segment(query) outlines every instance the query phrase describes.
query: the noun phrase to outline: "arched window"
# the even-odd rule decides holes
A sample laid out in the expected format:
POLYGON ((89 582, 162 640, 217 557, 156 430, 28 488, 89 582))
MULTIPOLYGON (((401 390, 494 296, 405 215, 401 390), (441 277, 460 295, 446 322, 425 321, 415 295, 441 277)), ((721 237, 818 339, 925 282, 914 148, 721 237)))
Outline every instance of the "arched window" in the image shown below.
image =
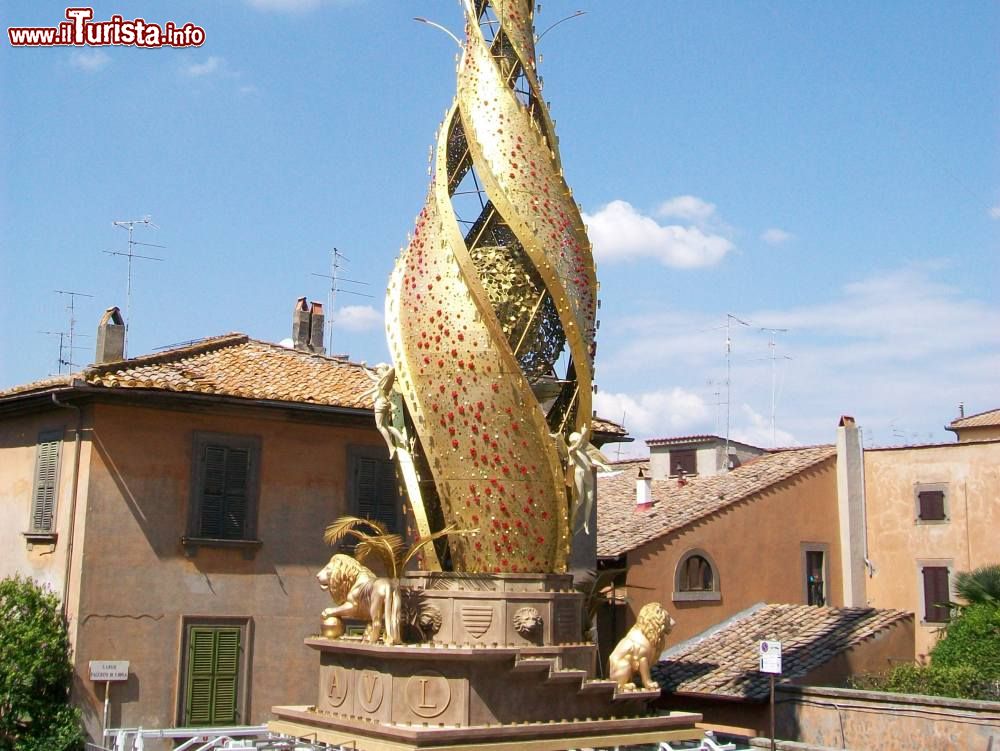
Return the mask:
POLYGON ((675 590, 673 596, 673 600, 717 600, 721 599, 717 569, 708 554, 699 550, 692 550, 685 554, 679 561, 675 575, 675 590))

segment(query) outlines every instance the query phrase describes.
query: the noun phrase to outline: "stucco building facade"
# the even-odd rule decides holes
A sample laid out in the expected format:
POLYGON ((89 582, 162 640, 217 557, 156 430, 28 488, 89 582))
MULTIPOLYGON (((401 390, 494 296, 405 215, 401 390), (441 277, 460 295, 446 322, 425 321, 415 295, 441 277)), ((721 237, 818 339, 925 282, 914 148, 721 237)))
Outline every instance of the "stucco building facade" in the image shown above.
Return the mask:
POLYGON ((676 622, 668 643, 683 641, 759 602, 795 603, 839 606, 843 604, 837 494, 836 451, 832 445, 769 453, 747 461, 729 473, 683 480, 638 478, 642 462, 618 465, 616 474, 599 478, 598 553, 605 565, 627 568, 622 584, 629 614, 619 607, 612 630, 620 635, 644 603, 655 601, 666 605, 676 622), (644 482, 648 487, 646 504, 636 504, 644 482))
POLYGON ((323 527, 344 513, 400 514, 395 480, 371 412, 371 379, 363 366, 309 351, 289 349, 233 334, 148 356, 97 364, 76 375, 55 378, 0 393, 0 543, 6 552, 0 563, 0 577, 19 572, 46 583, 62 597, 74 650, 74 701, 83 708, 88 734, 99 739, 105 685, 89 681, 89 660, 129 660, 129 678, 111 689, 110 727, 150 727, 260 723, 269 718, 272 704, 313 701, 318 666, 302 639, 319 631, 319 614, 329 601, 314 578, 332 552, 322 541, 323 527))
POLYGON ((906 609, 915 613, 916 658, 925 659, 948 618, 948 608, 940 605, 957 599, 953 593, 954 574, 1000 561, 1000 438, 937 445, 870 449, 864 455, 868 547, 871 570, 866 578, 866 600, 877 607, 906 609))

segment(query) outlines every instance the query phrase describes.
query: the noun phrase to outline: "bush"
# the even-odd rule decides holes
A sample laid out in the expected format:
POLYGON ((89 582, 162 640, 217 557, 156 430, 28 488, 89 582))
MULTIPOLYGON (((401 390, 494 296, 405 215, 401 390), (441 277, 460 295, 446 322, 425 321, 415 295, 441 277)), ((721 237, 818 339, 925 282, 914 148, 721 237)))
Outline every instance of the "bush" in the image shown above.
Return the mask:
POLYGON ((946 666, 903 664, 884 674, 862 676, 851 680, 851 684, 854 688, 886 692, 996 701, 1000 698, 997 683, 985 677, 972 665, 946 666))
POLYGON ((73 672, 67 631, 56 596, 30 579, 17 576, 0 581, 0 749, 22 751, 69 751, 83 748, 83 739, 79 711, 68 704, 69 689, 73 672))
POLYGON ((1000 680, 1000 605, 987 602, 962 607, 946 628, 945 634, 931 651, 931 664, 936 667, 974 666, 984 679, 1000 680))

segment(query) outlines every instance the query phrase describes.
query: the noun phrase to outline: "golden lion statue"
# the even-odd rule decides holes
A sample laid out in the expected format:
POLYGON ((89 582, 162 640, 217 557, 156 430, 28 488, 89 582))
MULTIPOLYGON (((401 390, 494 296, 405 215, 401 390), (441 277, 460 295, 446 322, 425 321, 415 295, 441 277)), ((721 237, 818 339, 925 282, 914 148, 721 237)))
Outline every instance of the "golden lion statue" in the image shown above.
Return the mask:
POLYGON ((381 639, 387 644, 401 644, 401 601, 398 585, 390 579, 377 577, 372 571, 348 555, 335 553, 328 563, 316 576, 321 588, 328 591, 334 603, 334 607, 326 608, 322 614, 323 618, 354 618, 369 621, 362 641, 376 643, 381 639))
POLYGON ((660 685, 652 679, 650 668, 657 660, 664 647, 666 638, 675 622, 664 608, 659 603, 653 602, 645 605, 641 608, 636 623, 614 649, 609 658, 609 678, 617 682, 619 691, 635 690, 634 676, 638 671, 645 689, 656 690, 660 685))

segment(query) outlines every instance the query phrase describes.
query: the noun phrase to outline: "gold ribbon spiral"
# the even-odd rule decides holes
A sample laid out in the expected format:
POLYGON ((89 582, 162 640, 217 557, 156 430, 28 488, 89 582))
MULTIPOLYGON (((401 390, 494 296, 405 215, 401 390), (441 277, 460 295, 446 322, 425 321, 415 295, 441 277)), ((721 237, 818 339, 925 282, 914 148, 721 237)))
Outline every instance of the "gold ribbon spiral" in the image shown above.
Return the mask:
POLYGON ((398 261, 390 281, 386 305, 387 332, 396 372, 396 387, 404 399, 413 468, 407 490, 413 509, 432 518, 480 533, 450 538, 451 567, 464 572, 552 572, 565 570, 571 541, 570 517, 573 492, 567 479, 565 443, 572 432, 589 433, 597 287, 591 248, 577 207, 563 178, 554 131, 536 76, 531 2, 527 0, 466 0, 466 41, 459 66, 457 94, 437 135, 431 188, 411 239, 398 261))

